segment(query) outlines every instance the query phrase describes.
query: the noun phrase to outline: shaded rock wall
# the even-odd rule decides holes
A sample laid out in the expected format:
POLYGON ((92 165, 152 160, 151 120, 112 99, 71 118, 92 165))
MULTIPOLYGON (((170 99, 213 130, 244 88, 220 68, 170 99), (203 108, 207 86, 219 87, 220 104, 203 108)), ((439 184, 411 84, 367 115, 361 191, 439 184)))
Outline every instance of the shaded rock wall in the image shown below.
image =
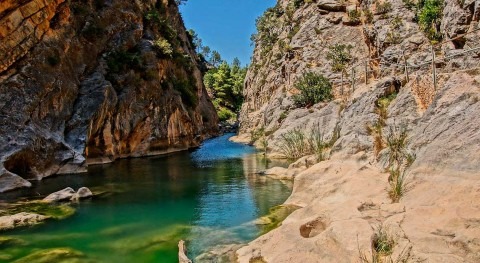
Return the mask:
POLYGON ((144 156, 182 150, 197 146, 204 139, 217 133, 218 118, 203 86, 199 62, 174 1, 116 1, 102 0, 96 1, 26 0, 22 1, 5 1, 0 4, 0 150, 1 169, 0 183, 1 191, 30 183, 22 179, 40 179, 48 175, 85 171, 87 164, 109 162, 118 158, 144 156), (163 41, 168 43, 167 47, 157 44, 163 41))

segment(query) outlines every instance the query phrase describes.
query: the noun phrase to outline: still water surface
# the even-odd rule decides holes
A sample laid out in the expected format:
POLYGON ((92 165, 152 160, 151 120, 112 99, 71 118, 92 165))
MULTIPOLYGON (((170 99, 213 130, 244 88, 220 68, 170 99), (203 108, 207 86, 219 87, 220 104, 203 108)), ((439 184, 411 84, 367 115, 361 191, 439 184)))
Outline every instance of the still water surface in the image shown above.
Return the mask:
POLYGON ((283 182, 249 174, 266 168, 263 158, 255 153, 254 148, 228 142, 229 134, 205 142, 202 147, 192 152, 186 152, 160 157, 123 160, 107 165, 90 167, 88 174, 60 176, 42 181, 27 191, 31 195, 44 195, 70 186, 75 189, 85 185, 94 191, 106 191, 110 194, 75 204, 76 214, 64 220, 51 221, 39 226, 12 231, 4 234, 25 240, 25 244, 2 249, 0 253, 12 260, 20 258, 41 249, 68 247, 79 251, 95 262, 177 262, 177 243, 181 238, 187 241, 190 257, 194 258, 213 247, 224 244, 243 243, 253 240, 261 233, 262 228, 251 222, 268 213, 269 209, 284 202, 291 192, 291 186, 283 182))

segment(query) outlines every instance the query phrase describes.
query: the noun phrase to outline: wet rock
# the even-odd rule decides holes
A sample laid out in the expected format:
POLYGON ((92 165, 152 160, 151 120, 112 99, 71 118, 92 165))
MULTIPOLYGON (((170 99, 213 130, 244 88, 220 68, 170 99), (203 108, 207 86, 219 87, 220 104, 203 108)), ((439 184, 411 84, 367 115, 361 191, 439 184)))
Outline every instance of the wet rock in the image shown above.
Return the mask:
POLYGON ((43 201, 48 202, 56 202, 60 201, 69 200, 74 196, 75 192, 71 187, 68 187, 64 189, 53 193, 44 198, 43 201))
POLYGON ((28 226, 32 226, 40 223, 47 219, 49 217, 41 215, 32 213, 21 212, 13 215, 3 216, 0 217, 0 231, 12 229, 19 227, 28 226))
POLYGON ((65 204, 60 205, 52 202, 38 201, 34 201, 30 202, 22 202, 13 204, 7 208, 5 213, 10 214, 20 213, 23 212, 37 214, 44 216, 48 218, 60 219, 64 219, 74 214, 75 213, 75 209, 65 204))
POLYGON ((178 244, 178 250, 179 248, 178 255, 179 263, 192 263, 192 261, 188 258, 186 254, 187 252, 186 245, 185 247, 185 242, 182 240, 180 240, 178 244))
POLYGON ((73 200, 77 201, 84 198, 92 197, 93 195, 89 188, 85 187, 80 187, 77 192, 72 196, 70 200, 73 200))

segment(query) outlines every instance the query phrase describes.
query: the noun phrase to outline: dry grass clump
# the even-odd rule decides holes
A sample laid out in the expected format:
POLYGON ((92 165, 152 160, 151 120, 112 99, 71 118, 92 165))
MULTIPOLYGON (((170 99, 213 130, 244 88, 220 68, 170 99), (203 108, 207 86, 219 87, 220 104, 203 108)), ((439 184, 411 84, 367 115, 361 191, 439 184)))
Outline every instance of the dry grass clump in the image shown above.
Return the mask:
POLYGON ((289 161, 294 161, 304 156, 315 154, 318 162, 325 160, 326 156, 325 155, 326 150, 329 149, 338 138, 339 134, 338 128, 335 129, 332 135, 332 139, 328 142, 324 140, 324 136, 320 129, 321 128, 317 125, 308 136, 305 132, 299 129, 295 129, 281 135, 281 140, 278 146, 279 146, 281 152, 289 161))

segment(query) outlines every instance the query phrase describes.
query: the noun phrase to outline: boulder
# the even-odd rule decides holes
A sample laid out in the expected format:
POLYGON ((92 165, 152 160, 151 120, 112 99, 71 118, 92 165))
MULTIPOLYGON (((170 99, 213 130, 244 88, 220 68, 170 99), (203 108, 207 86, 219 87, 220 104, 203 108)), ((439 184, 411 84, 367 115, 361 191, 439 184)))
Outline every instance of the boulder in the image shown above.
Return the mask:
POLYGON ((85 187, 80 187, 77 192, 72 196, 70 200, 78 200, 86 198, 93 196, 93 194, 90 190, 89 188, 85 187))
POLYGON ((38 224, 47 219, 49 217, 41 215, 32 213, 21 212, 13 215, 3 216, 0 217, 0 231, 12 229, 22 226, 30 226, 38 224))
POLYGON ((319 8, 324 10, 336 12, 337 11, 346 11, 346 5, 341 3, 340 1, 328 0, 321 0, 318 2, 318 6, 319 8))
POLYGON ((3 192, 18 188, 29 187, 31 187, 31 183, 23 178, 4 169, 0 170, 0 193, 3 192))
POLYGON ((74 196, 75 192, 71 187, 68 187, 64 189, 53 193, 44 198, 43 201, 48 202, 55 202, 67 200, 71 199, 74 196))

